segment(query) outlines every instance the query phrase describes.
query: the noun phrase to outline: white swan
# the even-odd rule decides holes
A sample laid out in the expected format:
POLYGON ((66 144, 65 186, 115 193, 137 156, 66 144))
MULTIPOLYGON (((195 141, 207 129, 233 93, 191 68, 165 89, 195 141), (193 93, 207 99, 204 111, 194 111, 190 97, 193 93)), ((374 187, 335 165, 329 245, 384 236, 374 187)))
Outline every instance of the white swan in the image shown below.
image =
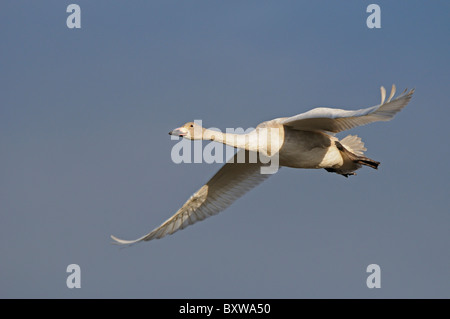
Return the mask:
POLYGON ((323 168, 330 172, 334 172, 344 176, 355 175, 354 171, 365 165, 376 169, 380 163, 363 156, 364 144, 359 137, 350 135, 339 141, 333 134, 359 126, 378 121, 387 121, 393 118, 395 114, 408 104, 415 90, 405 91, 398 97, 392 100, 396 91, 393 84, 390 96, 385 103, 386 93, 385 88, 381 86, 381 104, 368 108, 352 111, 328 108, 316 108, 304 113, 290 117, 279 118, 259 124, 256 129, 247 134, 229 134, 208 130, 192 122, 187 123, 169 133, 193 140, 195 139, 212 140, 242 149, 231 159, 170 218, 148 234, 135 240, 123 240, 111 235, 112 239, 121 244, 131 244, 141 241, 147 241, 161 238, 218 213, 226 208, 245 193, 272 175, 261 173, 261 168, 268 165, 260 161, 249 161, 251 154, 258 154, 262 153, 270 159, 276 156, 280 166, 299 168, 323 168), (247 160, 242 161, 243 154, 247 160))

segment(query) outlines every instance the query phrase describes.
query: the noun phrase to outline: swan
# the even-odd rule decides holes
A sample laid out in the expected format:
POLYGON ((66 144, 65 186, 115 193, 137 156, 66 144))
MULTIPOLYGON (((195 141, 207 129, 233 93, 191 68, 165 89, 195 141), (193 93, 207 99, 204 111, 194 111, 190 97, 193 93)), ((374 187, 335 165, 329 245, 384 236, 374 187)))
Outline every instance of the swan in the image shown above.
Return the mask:
POLYGON ((267 167, 269 162, 260 159, 250 161, 252 154, 261 154, 270 159, 277 159, 279 166, 316 169, 321 168, 345 177, 356 175, 355 171, 364 165, 376 169, 380 163, 364 156, 365 147, 360 138, 351 134, 339 141, 333 134, 378 121, 388 121, 408 104, 415 90, 405 91, 393 100, 397 88, 393 85, 387 101, 385 88, 381 86, 381 104, 372 107, 356 110, 347 110, 321 107, 290 117, 277 118, 260 124, 252 131, 246 134, 222 133, 204 128, 193 122, 189 122, 182 126, 173 130, 169 134, 193 140, 211 140, 237 148, 238 152, 203 186, 187 200, 185 204, 170 218, 149 233, 135 240, 123 240, 111 235, 115 243, 128 245, 143 241, 159 239, 224 210, 248 191, 274 174, 262 173, 262 168, 267 167))

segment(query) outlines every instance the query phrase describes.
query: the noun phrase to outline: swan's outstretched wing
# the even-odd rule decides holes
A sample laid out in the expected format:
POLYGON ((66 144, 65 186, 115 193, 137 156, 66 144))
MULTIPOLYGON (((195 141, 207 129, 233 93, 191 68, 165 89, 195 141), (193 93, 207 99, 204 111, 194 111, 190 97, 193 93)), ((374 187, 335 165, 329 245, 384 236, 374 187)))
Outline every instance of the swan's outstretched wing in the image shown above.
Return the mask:
MULTIPOLYGON (((111 236, 117 243, 124 244, 132 244, 141 241, 148 241, 154 239, 158 239, 184 228, 208 217, 216 214, 225 209, 241 196, 270 176, 272 174, 261 174, 261 168, 263 164, 259 162, 250 164, 249 157, 250 153, 244 150, 240 150, 203 186, 194 194, 188 200, 173 216, 148 234, 135 240, 124 240, 111 236), (243 152, 245 153, 245 161, 243 164, 243 152)), ((255 156, 250 159, 258 158, 255 156)))
POLYGON ((386 90, 381 86, 381 104, 369 108, 351 111, 347 110, 320 107, 298 115, 287 118, 283 118, 279 119, 279 123, 297 130, 318 131, 325 131, 335 133, 363 125, 378 121, 388 121, 392 119, 396 113, 408 104, 414 92, 414 89, 406 93, 407 89, 398 97, 392 100, 396 89, 393 84, 390 96, 385 104, 386 90))

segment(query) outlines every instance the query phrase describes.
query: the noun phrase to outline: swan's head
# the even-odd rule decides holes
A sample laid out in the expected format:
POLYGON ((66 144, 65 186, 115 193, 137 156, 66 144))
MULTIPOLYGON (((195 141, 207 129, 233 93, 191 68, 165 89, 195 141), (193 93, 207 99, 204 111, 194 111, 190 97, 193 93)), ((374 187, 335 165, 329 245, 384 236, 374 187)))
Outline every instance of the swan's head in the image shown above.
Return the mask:
POLYGON ((188 139, 195 140, 201 140, 203 137, 203 133, 205 129, 200 125, 193 122, 188 122, 182 126, 173 130, 173 131, 169 132, 169 135, 180 136, 188 139))

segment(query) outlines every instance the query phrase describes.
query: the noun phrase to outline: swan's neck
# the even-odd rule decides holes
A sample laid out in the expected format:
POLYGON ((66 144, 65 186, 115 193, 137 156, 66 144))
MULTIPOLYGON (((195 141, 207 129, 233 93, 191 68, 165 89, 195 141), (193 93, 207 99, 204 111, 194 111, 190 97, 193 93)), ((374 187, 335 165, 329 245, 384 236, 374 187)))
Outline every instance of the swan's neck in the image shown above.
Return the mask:
POLYGON ((218 142, 230 146, 237 148, 245 149, 249 150, 252 148, 251 137, 251 133, 247 134, 242 134, 226 133, 205 129, 203 133, 203 140, 209 140, 218 142))

